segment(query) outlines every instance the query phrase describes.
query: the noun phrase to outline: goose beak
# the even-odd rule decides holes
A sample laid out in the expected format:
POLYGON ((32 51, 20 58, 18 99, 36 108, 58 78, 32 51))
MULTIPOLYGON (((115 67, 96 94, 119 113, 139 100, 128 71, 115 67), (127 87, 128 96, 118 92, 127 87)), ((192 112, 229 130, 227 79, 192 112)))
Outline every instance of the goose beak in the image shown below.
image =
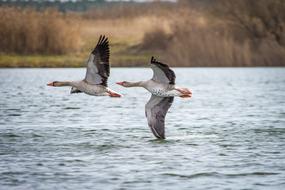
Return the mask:
POLYGON ((116 84, 123 86, 123 82, 116 82, 116 84))
POLYGON ((48 82, 47 86, 54 86, 53 82, 49 83, 48 82))

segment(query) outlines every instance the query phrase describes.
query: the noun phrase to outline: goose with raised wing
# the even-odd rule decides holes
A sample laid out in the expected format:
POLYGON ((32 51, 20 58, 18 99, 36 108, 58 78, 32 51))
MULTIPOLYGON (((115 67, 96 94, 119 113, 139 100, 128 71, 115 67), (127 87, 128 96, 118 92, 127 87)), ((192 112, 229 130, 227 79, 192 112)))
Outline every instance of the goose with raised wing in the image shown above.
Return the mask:
POLYGON ((110 53, 109 42, 107 37, 101 35, 96 46, 91 53, 87 62, 87 68, 86 75, 84 79, 79 81, 55 81, 48 84, 48 86, 59 87, 68 86, 72 87, 70 93, 80 93, 82 92, 88 94, 88 95, 99 96, 122 97, 120 94, 108 88, 107 83, 108 78, 110 74, 110 66, 109 61, 110 53))
POLYGON ((157 61, 153 56, 151 59, 150 66, 153 71, 153 75, 152 79, 146 81, 132 82, 125 81, 121 82, 117 82, 117 84, 126 87, 140 87, 144 88, 149 91, 152 95, 150 99, 147 103, 145 107, 145 112, 148 122, 148 124, 154 136, 160 139, 165 139, 165 117, 174 100, 174 97, 191 98, 192 93, 189 89, 176 86, 175 83, 176 76, 173 70, 170 69, 168 65, 157 61))

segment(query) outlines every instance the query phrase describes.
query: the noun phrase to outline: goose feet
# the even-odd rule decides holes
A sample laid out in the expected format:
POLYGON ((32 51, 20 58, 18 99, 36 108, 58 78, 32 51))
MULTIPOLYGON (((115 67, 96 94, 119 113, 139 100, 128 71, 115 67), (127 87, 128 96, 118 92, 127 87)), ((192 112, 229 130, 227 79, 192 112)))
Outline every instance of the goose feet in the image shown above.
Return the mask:
POLYGON ((109 96, 112 97, 120 97, 123 96, 113 91, 108 91, 109 96))
POLYGON ((180 97, 183 98, 191 98, 192 97, 192 93, 189 89, 185 88, 175 88, 175 90, 179 91, 181 93, 180 97))

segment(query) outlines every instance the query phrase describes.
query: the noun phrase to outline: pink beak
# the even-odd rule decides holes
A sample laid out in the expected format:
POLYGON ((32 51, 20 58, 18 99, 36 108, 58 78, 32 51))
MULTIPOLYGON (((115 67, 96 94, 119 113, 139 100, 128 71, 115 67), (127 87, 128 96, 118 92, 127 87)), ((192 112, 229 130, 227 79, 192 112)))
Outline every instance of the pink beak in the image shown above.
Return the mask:
POLYGON ((122 86, 123 84, 123 82, 117 82, 115 83, 122 86))
POLYGON ((53 82, 49 83, 48 82, 47 86, 54 86, 53 83, 53 82))

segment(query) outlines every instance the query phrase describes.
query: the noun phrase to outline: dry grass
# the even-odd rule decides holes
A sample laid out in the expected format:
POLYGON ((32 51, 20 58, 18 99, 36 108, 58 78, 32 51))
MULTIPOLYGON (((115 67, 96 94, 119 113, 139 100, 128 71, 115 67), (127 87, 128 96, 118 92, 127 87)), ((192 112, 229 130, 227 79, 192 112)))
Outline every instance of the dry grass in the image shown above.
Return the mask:
POLYGON ((164 30, 169 30, 169 23, 166 18, 163 18, 151 16, 139 16, 129 19, 130 18, 107 19, 81 20, 81 35, 84 41, 86 41, 86 38, 90 38, 96 39, 96 36, 103 34, 110 36, 112 40, 119 41, 123 41, 129 43, 135 44, 140 43, 143 38, 145 33, 149 31, 153 30, 153 28, 161 28, 164 30))
POLYGON ((196 13, 190 13, 193 15, 191 17, 197 19, 191 20, 174 21, 173 30, 171 40, 166 40, 168 41, 168 45, 165 52, 167 52, 162 56, 176 66, 192 66, 196 67, 207 66, 250 66, 252 57, 249 44, 247 42, 241 43, 236 43, 227 32, 223 23, 208 20, 201 15, 197 15, 196 13))
MULTIPOLYGON (((30 35, 25 37, 15 34, 11 35, 3 32, 3 38, 6 36, 11 39, 16 39, 17 37, 19 41, 28 41, 28 44, 19 43, 14 43, 14 47, 2 44, 1 46, 0 63, 0 67, 73 67, 84 66, 86 58, 88 57, 91 50, 93 49, 97 42, 99 35, 104 34, 110 38, 111 46, 111 64, 114 66, 128 66, 143 65, 148 61, 150 54, 143 52, 139 52, 132 50, 141 43, 145 33, 152 30, 156 27, 161 28, 164 30, 169 30, 169 22, 164 18, 160 18, 153 16, 139 16, 132 18, 124 18, 112 19, 108 18, 104 19, 84 19, 77 15, 64 15, 54 11, 51 12, 56 15, 57 15, 59 19, 67 23, 72 23, 67 26, 64 25, 67 29, 76 30, 76 33, 72 33, 73 35, 72 40, 74 48, 70 49, 66 49, 63 47, 56 44, 62 40, 61 32, 65 32, 65 28, 56 32, 56 30, 49 32, 49 41, 52 42, 55 51, 50 50, 49 46, 43 47, 39 50, 30 48, 33 44, 37 47, 37 45, 41 45, 40 40, 36 37, 39 32, 37 27, 34 28, 26 27, 30 29, 21 29, 25 35, 30 35), (15 45, 17 47, 21 47, 20 51, 16 51, 15 45), (30 43, 34 41, 35 43, 30 43)), ((32 17, 33 13, 36 17, 40 13, 25 9, 20 11, 32 11, 28 14, 32 18, 28 22, 29 27, 31 20, 41 21, 32 17)), ((14 9, 5 9, 5 11, 11 11, 14 13, 14 9)), ((53 18, 56 23, 58 23, 57 18, 53 18)), ((11 23, 7 23, 11 29, 12 28, 11 23)), ((9 41, 6 39, 6 43, 9 41)))
POLYGON ((85 19, 77 14, 63 14, 53 10, 47 10, 42 13, 29 9, 1 8, 0 11, 0 36, 1 43, 0 56, 0 67, 73 67, 84 66, 84 63, 91 50, 96 45, 99 35, 104 34, 110 38, 111 46, 111 61, 113 66, 139 65, 146 62, 148 54, 144 53, 137 54, 132 51, 132 47, 137 46, 142 40, 146 32, 151 30, 156 26, 168 30, 166 21, 157 17, 151 16, 139 16, 132 18, 123 18, 113 19, 109 18, 101 19, 85 19), (12 18, 7 22, 5 21, 8 16, 12 18))
POLYGON ((165 3, 157 2, 154 2, 150 3, 118 3, 111 5, 96 7, 93 8, 89 10, 85 13, 83 14, 83 18, 100 20, 111 19, 131 19, 137 17, 152 16, 159 17, 163 17, 168 16, 170 12, 175 12, 178 5, 174 3, 164 2, 165 3))
POLYGON ((170 65, 175 66, 269 66, 285 66, 285 48, 284 44, 285 38, 284 32, 279 32, 285 30, 285 13, 280 10, 280 6, 285 8, 285 1, 274 1, 270 0, 266 1, 257 1, 253 4, 247 4, 248 1, 242 0, 238 3, 235 1, 219 1, 218 5, 210 10, 210 14, 208 11, 196 11, 191 9, 191 7, 186 8, 184 3, 181 11, 176 12, 172 19, 171 31, 170 35, 159 35, 157 30, 150 34, 146 33, 142 47, 148 47, 144 50, 147 51, 150 46, 156 47, 152 43, 159 44, 165 42, 163 50, 160 46, 157 50, 163 60, 167 60, 170 65), (227 11, 227 14, 221 14, 221 10, 227 11), (215 11, 220 11, 217 15, 215 11), (232 9, 231 5, 235 5, 232 9))
POLYGON ((58 12, 53 10, 47 10, 43 12, 38 12, 34 10, 30 9, 10 8, 6 8, 0 7, 0 42, 1 40, 0 49, 2 53, 32 54, 63 54, 67 53, 72 52, 78 49, 80 40, 78 33, 78 27, 74 25, 72 21, 66 18, 58 12))
POLYGON ((92 48, 96 45, 99 35, 104 34, 110 38, 111 46, 111 62, 113 66, 143 66, 149 61, 149 57, 153 55, 157 56, 172 66, 285 66, 285 49, 284 45, 285 39, 284 26, 285 14, 279 12, 285 4, 283 0, 260 0, 249 6, 245 0, 240 0, 238 4, 235 0, 220 0, 212 6, 204 9, 190 6, 186 0, 180 4, 167 4, 159 3, 138 5, 138 4, 100 8, 96 8, 82 14, 73 13, 63 14, 53 10, 47 10, 41 13, 28 9, 0 8, 0 38, 1 42, 0 67, 57 67, 73 67, 84 66, 84 62, 92 48), (273 22, 269 18, 277 18, 273 22), (263 2, 262 6, 257 2, 263 2), (18 56, 23 54, 22 59, 18 56))
POLYGON ((166 31, 169 31, 170 23, 164 18, 160 18, 152 16, 139 16, 131 19, 129 18, 107 19, 93 19, 95 20, 85 19, 81 20, 81 37, 83 44, 81 48, 85 55, 87 57, 91 49, 96 45, 99 35, 103 34, 107 35, 110 39, 111 51, 111 62, 113 66, 132 66, 145 65, 147 62, 150 56, 148 52, 144 52, 138 51, 138 47, 141 43, 146 33, 153 30, 155 28, 161 28, 166 31))

